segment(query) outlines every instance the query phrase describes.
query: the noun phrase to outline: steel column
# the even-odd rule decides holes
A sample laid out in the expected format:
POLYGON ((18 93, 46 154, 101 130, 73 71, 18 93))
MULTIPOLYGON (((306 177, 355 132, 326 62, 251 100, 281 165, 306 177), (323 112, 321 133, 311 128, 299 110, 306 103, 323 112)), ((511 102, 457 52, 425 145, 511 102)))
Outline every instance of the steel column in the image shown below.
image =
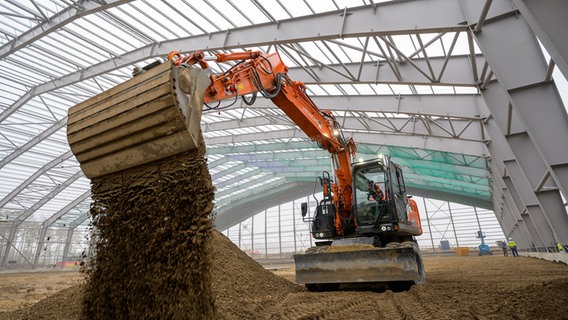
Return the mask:
POLYGON ((68 254, 70 247, 70 245, 75 228, 70 226, 67 232, 66 240, 62 257, 61 267, 63 270, 65 263, 65 262, 67 259, 68 254))
POLYGON ((265 208, 264 213, 264 227, 265 233, 264 231, 265 238, 264 236, 265 246, 265 258, 268 258, 268 228, 267 219, 268 221, 267 215, 267 211, 265 208))
POLYGON ((34 270, 37 266, 43 245, 44 245, 45 237, 47 233, 47 229, 49 228, 49 224, 48 226, 45 222, 41 224, 41 229, 39 237, 38 245, 37 247, 32 267, 34 270))
POLYGON ((283 256, 282 255, 282 241, 281 224, 281 206, 279 203, 278 208, 278 228, 279 246, 279 257, 283 256))
MULTIPOLYGON (((520 173, 528 180, 531 191, 527 194, 523 188, 519 190, 527 206, 528 214, 534 214, 539 206, 553 230, 553 234, 544 235, 547 246, 553 246, 557 237, 562 241, 568 240, 568 219, 559 191, 565 195, 568 187, 568 148, 563 148, 568 132, 568 117, 554 82, 547 82, 548 65, 544 59, 535 36, 522 16, 512 16, 507 18, 486 23, 482 32, 474 35, 476 41, 483 52, 497 80, 489 83, 482 94, 498 125, 503 133, 515 156, 519 171, 514 173, 512 179, 520 173)), ((474 23, 474 15, 466 17, 470 23, 474 23)))
MULTIPOLYGON (((532 199, 531 204, 539 204, 538 199, 531 190, 530 186, 522 171, 518 170, 518 166, 516 158, 506 138, 502 133, 498 126, 499 120, 506 121, 499 116, 503 113, 498 113, 497 115, 489 117, 486 122, 485 128, 491 138, 490 143, 486 145, 488 150, 492 155, 491 165, 492 169, 493 184, 498 183, 503 190, 506 190, 506 200, 511 208, 510 215, 511 220, 507 228, 503 232, 509 237, 514 228, 522 221, 531 233, 525 238, 529 239, 525 245, 532 246, 536 245, 545 246, 542 234, 551 234, 552 230, 549 223, 540 219, 543 215, 542 210, 533 210, 533 214, 540 223, 535 224, 526 207, 528 199, 532 199), (525 191, 522 195, 518 193, 523 190, 525 191)), ((510 130, 517 130, 521 127, 517 118, 509 117, 508 121, 506 125, 510 130)), ((502 97, 495 97, 491 96, 490 100, 497 104, 503 105, 507 101, 502 97)))
POLYGON ((296 223, 295 219, 296 215, 295 209, 296 211, 295 200, 293 200, 292 203, 292 222, 293 230, 294 248, 294 253, 298 252, 297 251, 297 242, 296 227, 296 223))
POLYGON ((88 219, 90 215, 88 213, 84 213, 69 225, 69 229, 68 230, 65 244, 62 257, 61 268, 64 268, 65 263, 69 252, 72 239, 72 237, 76 228, 87 219, 88 219))
POLYGON ((456 231, 454 222, 453 217, 451 210, 450 202, 448 201, 447 203, 448 207, 448 211, 450 216, 450 220, 452 225, 452 227, 456 242, 456 246, 459 247, 459 243, 456 231))
POLYGON ((568 78, 568 44, 565 33, 568 28, 568 21, 565 16, 568 11, 568 1, 562 0, 549 0, 545 1, 539 0, 513 0, 513 2, 519 10, 532 30, 538 37, 541 42, 553 59, 553 60, 563 74, 565 78, 568 78))
POLYGON ((428 229, 429 230, 432 247, 433 252, 435 252, 435 248, 433 238, 429 216, 426 202, 425 198, 421 198, 423 199, 424 209, 425 207, 425 213, 427 221, 428 229))

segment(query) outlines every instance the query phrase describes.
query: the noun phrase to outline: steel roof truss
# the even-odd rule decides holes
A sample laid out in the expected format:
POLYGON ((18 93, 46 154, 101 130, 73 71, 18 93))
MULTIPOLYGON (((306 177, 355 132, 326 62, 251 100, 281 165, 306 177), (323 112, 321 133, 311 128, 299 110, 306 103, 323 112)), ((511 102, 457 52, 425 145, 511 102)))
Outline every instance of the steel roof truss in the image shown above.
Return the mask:
POLYGON ((54 31, 59 29, 65 25, 83 16, 97 12, 132 1, 133 0, 107 0, 105 5, 96 4, 94 1, 84 3, 82 10, 78 10, 72 7, 69 7, 57 13, 45 22, 37 25, 20 35, 0 47, 0 59, 9 55, 54 31))

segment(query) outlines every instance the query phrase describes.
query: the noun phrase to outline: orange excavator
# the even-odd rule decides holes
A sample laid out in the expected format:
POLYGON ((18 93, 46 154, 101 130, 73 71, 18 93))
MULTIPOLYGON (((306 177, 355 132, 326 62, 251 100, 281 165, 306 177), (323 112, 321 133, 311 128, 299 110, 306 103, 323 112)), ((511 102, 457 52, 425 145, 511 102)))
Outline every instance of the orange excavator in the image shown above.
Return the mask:
POLYGON ((258 50, 209 56, 200 51, 186 55, 172 51, 164 63, 157 62, 134 72, 133 78, 71 108, 68 115, 68 141, 87 178, 99 177, 155 161, 196 148, 202 138, 200 123, 203 108, 218 109, 221 101, 241 98, 244 103, 251 105, 259 93, 265 98, 270 99, 311 139, 331 154, 334 173, 324 172, 317 180, 322 188, 323 199, 317 201, 314 214, 308 215, 308 204, 301 204, 304 220, 311 223, 311 234, 317 241, 315 247, 295 256, 297 282, 314 291, 335 288, 342 284, 368 282, 387 283, 394 291, 406 290, 415 283, 423 283, 425 279, 421 255, 414 237, 422 233, 417 207, 408 201, 401 167, 386 157, 354 163, 356 147, 352 138, 345 138, 338 122, 331 111, 319 109, 308 96, 304 84, 290 79, 287 67, 277 53, 266 54, 258 50), (210 60, 219 63, 234 62, 225 72, 214 74, 209 67, 210 60))

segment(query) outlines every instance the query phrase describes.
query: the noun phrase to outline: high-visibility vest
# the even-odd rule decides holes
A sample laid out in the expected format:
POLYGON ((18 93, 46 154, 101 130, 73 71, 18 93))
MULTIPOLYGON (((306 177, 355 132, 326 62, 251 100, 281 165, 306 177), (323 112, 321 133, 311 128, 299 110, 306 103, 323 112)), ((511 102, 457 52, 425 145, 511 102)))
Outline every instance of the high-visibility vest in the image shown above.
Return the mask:
POLYGON ((516 243, 515 242, 511 240, 511 241, 508 242, 509 247, 516 247, 516 243))

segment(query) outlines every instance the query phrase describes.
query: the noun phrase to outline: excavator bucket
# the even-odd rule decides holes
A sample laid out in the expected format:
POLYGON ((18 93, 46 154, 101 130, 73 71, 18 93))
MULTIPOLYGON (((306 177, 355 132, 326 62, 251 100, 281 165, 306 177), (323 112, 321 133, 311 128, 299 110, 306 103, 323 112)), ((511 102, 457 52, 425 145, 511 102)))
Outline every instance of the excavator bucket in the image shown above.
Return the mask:
POLYGON ((95 178, 148 163, 194 149, 202 138, 200 124, 203 101, 205 91, 210 84, 210 80, 206 72, 199 68, 177 67, 168 60, 136 76, 129 80, 83 102, 69 109, 68 116, 67 136, 72 151, 79 162, 82 170, 87 178, 95 178))
POLYGON ((299 254, 294 256, 296 271, 296 282, 300 284, 313 285, 365 283, 393 283, 406 282, 414 284, 424 282, 424 273, 420 254, 412 246, 396 248, 375 248, 367 250, 361 250, 313 253, 314 254, 299 254))

